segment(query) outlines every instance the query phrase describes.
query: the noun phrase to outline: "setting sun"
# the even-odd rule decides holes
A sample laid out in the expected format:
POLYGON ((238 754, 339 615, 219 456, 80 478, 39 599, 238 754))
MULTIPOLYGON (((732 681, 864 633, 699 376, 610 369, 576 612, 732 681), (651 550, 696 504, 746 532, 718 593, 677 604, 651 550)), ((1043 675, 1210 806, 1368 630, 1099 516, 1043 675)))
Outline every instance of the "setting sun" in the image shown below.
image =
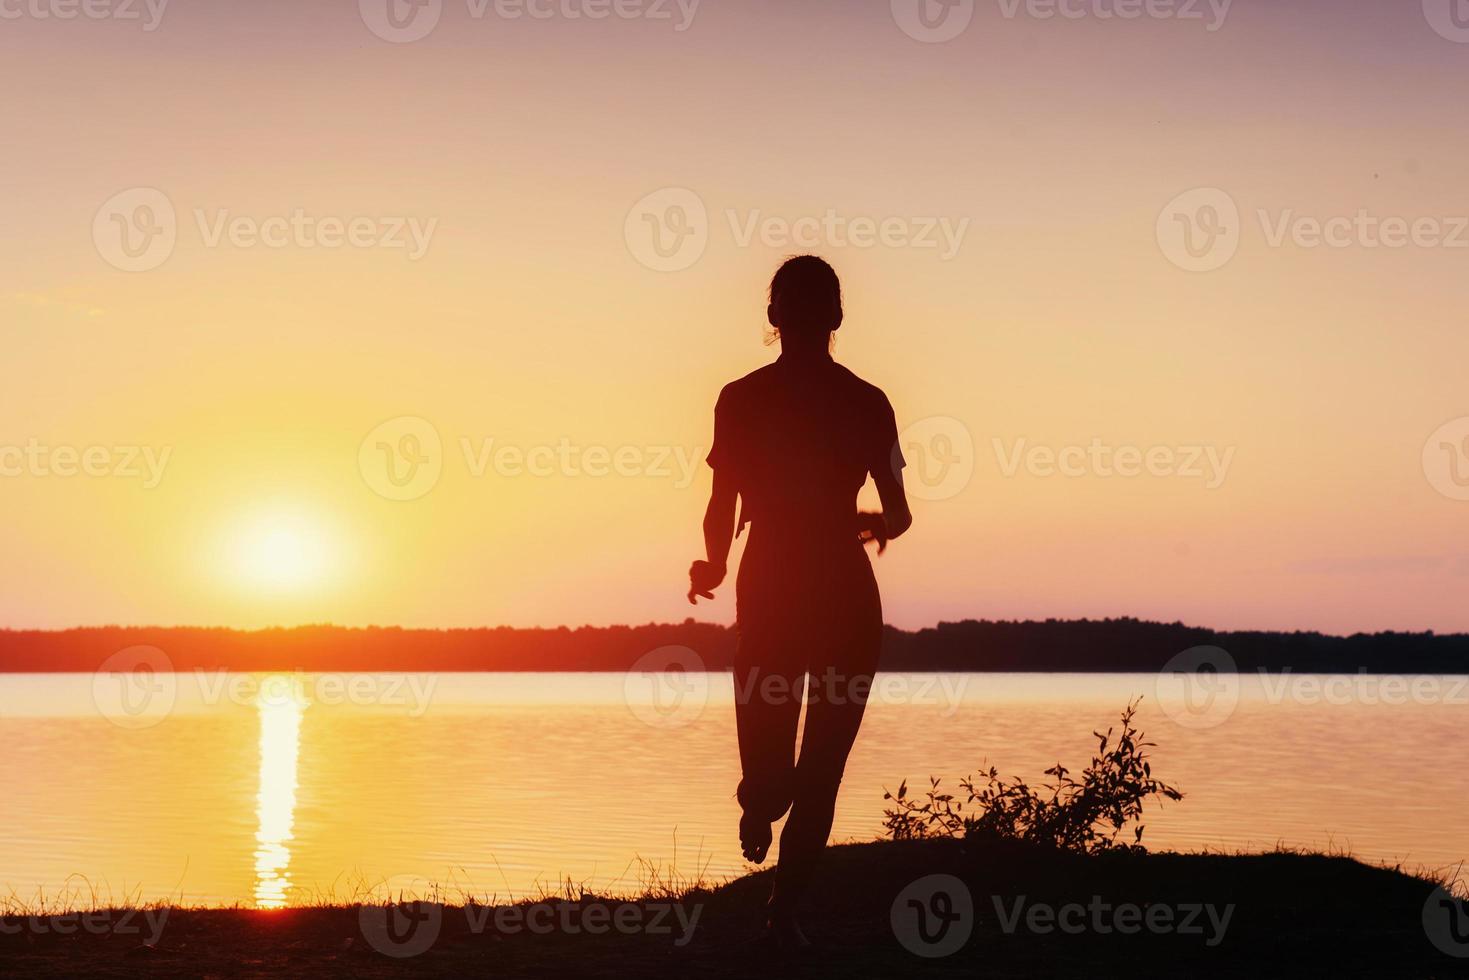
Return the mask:
POLYGON ((235 549, 235 569, 242 580, 256 587, 272 590, 298 590, 319 584, 324 578, 328 563, 326 545, 322 530, 300 517, 271 517, 248 522, 238 533, 235 549))

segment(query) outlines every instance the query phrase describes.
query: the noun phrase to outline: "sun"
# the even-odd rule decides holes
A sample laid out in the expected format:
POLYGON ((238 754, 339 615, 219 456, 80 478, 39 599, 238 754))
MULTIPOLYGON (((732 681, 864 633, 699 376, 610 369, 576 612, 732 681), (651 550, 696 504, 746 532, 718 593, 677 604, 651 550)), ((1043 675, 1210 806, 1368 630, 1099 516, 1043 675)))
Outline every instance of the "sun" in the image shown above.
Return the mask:
POLYGON ((299 591, 320 583, 325 575, 329 564, 326 537, 321 527, 304 517, 296 515, 268 515, 243 522, 236 534, 233 565, 241 579, 260 588, 283 591, 299 591))

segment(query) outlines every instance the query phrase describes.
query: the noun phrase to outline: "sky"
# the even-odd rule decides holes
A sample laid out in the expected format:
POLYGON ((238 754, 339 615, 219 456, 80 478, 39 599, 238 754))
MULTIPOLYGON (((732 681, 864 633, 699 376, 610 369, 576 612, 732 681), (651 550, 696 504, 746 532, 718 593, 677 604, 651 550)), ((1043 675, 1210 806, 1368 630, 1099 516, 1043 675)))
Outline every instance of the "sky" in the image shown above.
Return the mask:
POLYGON ((229 4, 218 0, 0 0, 1 127, 0 456, 0 626, 51 628, 90 624, 580 625, 699 618, 733 621, 733 584, 695 610, 683 598, 711 476, 704 465, 719 386, 768 362, 763 289, 786 254, 822 253, 843 277, 847 313, 835 356, 889 394, 903 432, 916 525, 876 563, 888 622, 910 628, 963 618, 1136 616, 1224 628, 1469 631, 1468 277, 1469 23, 1448 2, 1024 0, 786 0, 457 0, 229 4))

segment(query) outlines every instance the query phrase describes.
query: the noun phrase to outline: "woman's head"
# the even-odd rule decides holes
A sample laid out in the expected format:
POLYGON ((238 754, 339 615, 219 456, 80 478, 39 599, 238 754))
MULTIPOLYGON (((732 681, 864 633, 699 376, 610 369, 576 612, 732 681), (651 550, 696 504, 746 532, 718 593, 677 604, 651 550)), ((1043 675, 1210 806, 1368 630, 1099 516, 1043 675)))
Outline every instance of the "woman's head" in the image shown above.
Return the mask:
POLYGON ((843 319, 841 286, 837 274, 827 262, 813 254, 789 258, 777 271, 770 284, 768 315, 769 321, 783 341, 828 345, 831 334, 841 326, 843 319))

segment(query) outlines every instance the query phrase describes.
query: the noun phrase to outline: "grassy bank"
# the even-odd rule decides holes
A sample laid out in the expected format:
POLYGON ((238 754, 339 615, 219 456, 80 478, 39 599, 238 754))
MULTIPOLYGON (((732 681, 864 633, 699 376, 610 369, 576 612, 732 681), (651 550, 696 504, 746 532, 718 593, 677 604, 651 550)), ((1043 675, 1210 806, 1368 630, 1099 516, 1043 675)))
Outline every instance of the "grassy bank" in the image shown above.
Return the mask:
POLYGON ((57 921, 5 918, 0 936, 0 964, 6 974, 24 976, 256 977, 290 975, 373 977, 482 974, 541 977, 844 975, 850 977, 935 976, 1250 976, 1254 975, 1469 976, 1469 959, 1455 959, 1434 946, 1424 926, 1424 906, 1435 885, 1423 878, 1341 857, 1288 853, 1239 856, 1121 853, 1084 857, 1022 844, 928 840, 832 847, 806 919, 815 954, 780 956, 759 941, 768 870, 713 889, 651 896, 625 906, 589 898, 539 912, 432 906, 410 908, 416 922, 381 907, 325 907, 275 911, 170 909, 152 946, 149 920, 134 912, 135 933, 74 926, 72 934, 58 935, 57 921), (398 958, 381 951, 404 952, 429 938, 422 953, 398 958), (921 906, 927 929, 920 937, 913 926, 921 906))

